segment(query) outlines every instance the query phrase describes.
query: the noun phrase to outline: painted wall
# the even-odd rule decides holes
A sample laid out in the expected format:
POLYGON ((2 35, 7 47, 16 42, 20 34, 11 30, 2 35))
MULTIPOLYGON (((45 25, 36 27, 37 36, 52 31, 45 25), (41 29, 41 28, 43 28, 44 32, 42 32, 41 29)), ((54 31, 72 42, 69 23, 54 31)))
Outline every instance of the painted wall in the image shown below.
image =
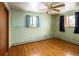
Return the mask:
POLYGON ((10 22, 11 28, 11 44, 13 44, 23 42, 34 41, 42 39, 45 39, 53 37, 52 35, 53 33, 53 28, 52 30, 53 26, 53 20, 51 19, 53 19, 51 15, 47 14, 42 13, 44 14, 40 13, 26 12, 14 9, 11 9, 11 24, 10 22), (40 27, 38 28, 27 28, 25 27, 26 15, 34 15, 39 16, 40 20, 40 27), (51 27, 52 27, 52 28, 51 29, 51 27))
POLYGON ((60 32, 59 29, 59 19, 60 15, 55 15, 54 18, 54 37, 56 37, 70 42, 77 44, 79 44, 79 34, 74 34, 73 31, 74 33, 74 28, 72 28, 66 27, 65 32, 60 32))

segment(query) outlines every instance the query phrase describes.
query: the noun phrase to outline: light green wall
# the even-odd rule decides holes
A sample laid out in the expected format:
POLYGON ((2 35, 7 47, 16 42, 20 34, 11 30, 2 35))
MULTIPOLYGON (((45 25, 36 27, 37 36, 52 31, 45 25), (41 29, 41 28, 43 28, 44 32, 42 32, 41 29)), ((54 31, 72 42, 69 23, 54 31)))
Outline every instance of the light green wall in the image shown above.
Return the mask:
POLYGON ((50 38, 54 36, 52 35, 53 33, 53 28, 52 30, 53 26, 53 20, 51 19, 54 19, 50 16, 52 15, 46 14, 42 13, 44 14, 40 13, 26 12, 14 9, 11 9, 11 25, 10 23, 11 27, 11 44, 19 43, 22 42, 33 41, 37 40, 50 38), (40 20, 40 27, 38 28, 26 28, 25 25, 26 15, 34 15, 39 16, 40 20), (52 28, 51 29, 51 27, 52 27, 52 28))
MULTIPOLYGON (((23 42, 33 41, 37 41, 41 39, 45 39, 53 37, 56 37, 61 39, 66 40, 73 43, 79 44, 79 34, 74 34, 73 31, 74 33, 74 28, 68 28, 68 26, 65 30, 65 32, 60 32, 59 29, 59 16, 61 15, 53 15, 53 16, 48 14, 40 13, 26 12, 14 9, 11 9, 11 16, 10 25, 11 29, 10 33, 11 31, 10 39, 11 37, 10 44, 13 44, 23 42), (40 20, 40 27, 38 28, 26 28, 24 22, 25 24, 26 15, 34 15, 39 16, 40 20)), ((69 13, 65 13, 66 15, 69 13)))
POLYGON ((74 33, 74 28, 70 28, 66 27, 65 32, 60 32, 59 29, 59 19, 60 15, 55 15, 54 18, 54 37, 60 38, 61 39, 66 40, 73 43, 78 44, 79 44, 79 34, 74 34, 73 31, 74 33))

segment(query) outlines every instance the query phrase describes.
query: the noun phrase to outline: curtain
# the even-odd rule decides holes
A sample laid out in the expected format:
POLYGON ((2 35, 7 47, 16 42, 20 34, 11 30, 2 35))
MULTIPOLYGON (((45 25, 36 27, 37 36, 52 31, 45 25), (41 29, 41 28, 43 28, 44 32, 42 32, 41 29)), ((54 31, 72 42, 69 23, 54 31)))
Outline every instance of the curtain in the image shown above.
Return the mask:
POLYGON ((31 17, 32 16, 28 15, 26 17, 26 27, 30 27, 30 21, 31 17))
POLYGON ((36 27, 39 27, 39 16, 36 16, 36 20, 37 18, 36 23, 36 27))
POLYGON ((61 32, 65 32, 64 21, 64 15, 60 16, 60 25, 59 23, 60 27, 59 25, 60 29, 59 29, 61 32))
POLYGON ((74 33, 75 33, 79 34, 79 12, 75 12, 75 26, 74 33))

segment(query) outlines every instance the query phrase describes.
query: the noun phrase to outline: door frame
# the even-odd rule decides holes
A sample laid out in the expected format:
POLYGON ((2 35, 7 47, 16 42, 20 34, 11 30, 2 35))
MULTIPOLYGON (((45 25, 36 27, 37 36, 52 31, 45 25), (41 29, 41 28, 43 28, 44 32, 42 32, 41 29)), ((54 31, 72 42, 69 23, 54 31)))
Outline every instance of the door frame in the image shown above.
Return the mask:
POLYGON ((6 5, 5 6, 5 2, 3 2, 4 7, 4 11, 6 11, 7 15, 7 52, 9 49, 9 11, 6 5))

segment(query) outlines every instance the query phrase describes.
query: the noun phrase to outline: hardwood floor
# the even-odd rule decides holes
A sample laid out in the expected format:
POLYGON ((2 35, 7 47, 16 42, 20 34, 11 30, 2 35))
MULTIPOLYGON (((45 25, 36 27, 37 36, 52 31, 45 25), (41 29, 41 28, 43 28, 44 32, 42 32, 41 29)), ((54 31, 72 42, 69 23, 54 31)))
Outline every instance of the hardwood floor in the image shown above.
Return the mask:
POLYGON ((31 43, 27 44, 19 45, 11 47, 8 53, 8 56, 79 56, 79 46, 77 45, 75 45, 71 43, 58 39, 47 39, 49 40, 45 40, 31 43))

